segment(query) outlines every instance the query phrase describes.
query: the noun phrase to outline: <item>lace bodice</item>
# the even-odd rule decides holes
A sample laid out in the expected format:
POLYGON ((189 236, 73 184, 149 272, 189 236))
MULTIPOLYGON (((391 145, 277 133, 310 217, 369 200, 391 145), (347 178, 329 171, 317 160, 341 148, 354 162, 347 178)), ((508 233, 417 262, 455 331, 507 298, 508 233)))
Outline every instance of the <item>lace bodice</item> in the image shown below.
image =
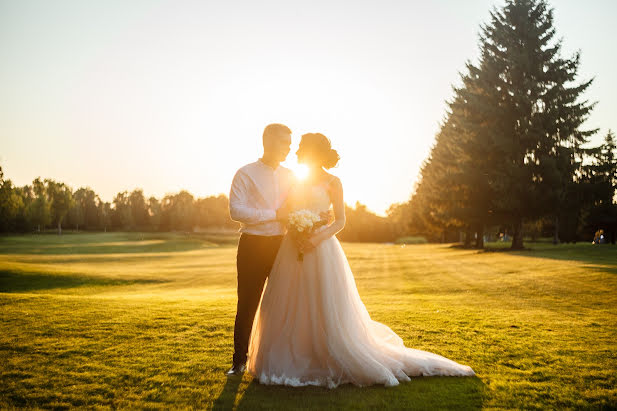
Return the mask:
POLYGON ((293 210, 307 209, 316 213, 327 212, 330 208, 331 204, 331 200, 327 190, 327 183, 317 184, 318 185, 299 184, 292 188, 291 194, 291 198, 293 210))

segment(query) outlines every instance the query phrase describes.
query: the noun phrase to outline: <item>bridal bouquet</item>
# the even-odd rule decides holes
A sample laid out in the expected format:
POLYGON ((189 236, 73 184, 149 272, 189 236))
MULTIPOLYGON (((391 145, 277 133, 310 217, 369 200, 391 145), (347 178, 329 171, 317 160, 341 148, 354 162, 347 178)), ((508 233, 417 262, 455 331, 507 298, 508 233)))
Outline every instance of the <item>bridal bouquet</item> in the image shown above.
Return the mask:
MULTIPOLYGON (((328 223, 327 219, 323 219, 315 213, 309 210, 302 209, 290 213, 288 217, 289 228, 293 231, 294 237, 299 238, 303 237, 308 239, 315 229, 328 223)), ((298 260, 303 262, 303 252, 298 252, 298 260)))

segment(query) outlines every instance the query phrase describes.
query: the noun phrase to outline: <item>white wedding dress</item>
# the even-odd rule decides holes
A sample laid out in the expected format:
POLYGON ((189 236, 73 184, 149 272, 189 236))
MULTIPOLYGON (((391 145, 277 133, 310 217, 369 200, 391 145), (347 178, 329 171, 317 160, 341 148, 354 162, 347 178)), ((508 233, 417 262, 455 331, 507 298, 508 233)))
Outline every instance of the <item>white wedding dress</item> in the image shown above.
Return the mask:
MULTIPOLYGON (((269 277, 257 311, 250 339, 247 369, 261 384, 279 384, 293 386, 315 385, 333 388, 341 384, 350 383, 360 386, 379 384, 390 386, 398 385, 400 381, 410 381, 410 376, 474 376, 472 368, 430 352, 405 347, 401 338, 385 325, 371 319, 359 295, 351 269, 338 239, 334 236, 323 241, 312 251, 305 254, 301 262, 298 258, 298 250, 290 235, 285 235, 269 277)), ((308 187, 309 193, 296 208, 307 208, 317 213, 329 210, 331 203, 325 185, 308 187)))

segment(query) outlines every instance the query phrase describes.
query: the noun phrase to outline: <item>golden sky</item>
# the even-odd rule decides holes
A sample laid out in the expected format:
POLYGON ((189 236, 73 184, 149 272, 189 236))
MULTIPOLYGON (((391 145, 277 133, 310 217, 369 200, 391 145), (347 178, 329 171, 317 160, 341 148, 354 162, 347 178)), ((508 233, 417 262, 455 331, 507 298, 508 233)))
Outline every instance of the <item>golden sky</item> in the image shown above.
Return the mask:
MULTIPOLYGON (((58 1, 0 0, 0 165, 17 186, 30 183, 37 176, 64 181, 74 188, 89 186, 109 202, 118 191, 142 188, 147 196, 187 190, 198 196, 227 193, 235 170, 261 156, 261 133, 266 123, 281 122, 293 129, 292 151, 286 165, 293 167, 300 134, 319 131, 328 136, 342 157, 338 167, 330 171, 342 178, 347 203, 361 202, 380 214, 392 203, 408 200, 421 164, 429 152, 454 84, 466 61, 476 59, 478 25, 488 20, 490 6, 503 3, 485 0, 395 1, 226 1, 58 1)), ((558 36, 564 38, 564 52, 582 49, 581 79, 597 77, 586 97, 600 101, 587 126, 602 128, 594 142, 599 142, 610 126, 617 130, 615 119, 617 84, 615 80, 616 54, 611 49, 617 30, 612 20, 617 13, 616 1, 553 0, 558 36)))

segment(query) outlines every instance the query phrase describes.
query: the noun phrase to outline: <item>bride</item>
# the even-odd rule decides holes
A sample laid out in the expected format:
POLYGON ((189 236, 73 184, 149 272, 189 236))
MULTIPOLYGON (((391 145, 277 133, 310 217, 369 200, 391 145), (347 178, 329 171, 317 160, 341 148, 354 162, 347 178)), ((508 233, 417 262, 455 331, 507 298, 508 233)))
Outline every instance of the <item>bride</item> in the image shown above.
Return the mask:
POLYGON ((297 184, 289 198, 292 209, 308 209, 318 214, 328 211, 332 204, 335 220, 329 225, 319 227, 308 240, 296 240, 290 233, 284 237, 258 308, 249 343, 248 371, 263 384, 280 384, 292 386, 312 385, 333 388, 345 383, 365 386, 373 384, 398 385, 400 381, 410 381, 410 376, 474 376, 472 368, 430 352, 405 347, 401 338, 385 325, 371 319, 359 295, 352 272, 340 243, 335 236, 345 225, 345 214, 342 185, 339 179, 323 170, 335 166, 339 159, 337 152, 331 148, 330 142, 323 134, 312 133, 303 135, 297 152, 298 162, 309 166, 311 179, 305 184, 297 184), (303 259, 298 259, 299 252, 303 252, 303 259))

